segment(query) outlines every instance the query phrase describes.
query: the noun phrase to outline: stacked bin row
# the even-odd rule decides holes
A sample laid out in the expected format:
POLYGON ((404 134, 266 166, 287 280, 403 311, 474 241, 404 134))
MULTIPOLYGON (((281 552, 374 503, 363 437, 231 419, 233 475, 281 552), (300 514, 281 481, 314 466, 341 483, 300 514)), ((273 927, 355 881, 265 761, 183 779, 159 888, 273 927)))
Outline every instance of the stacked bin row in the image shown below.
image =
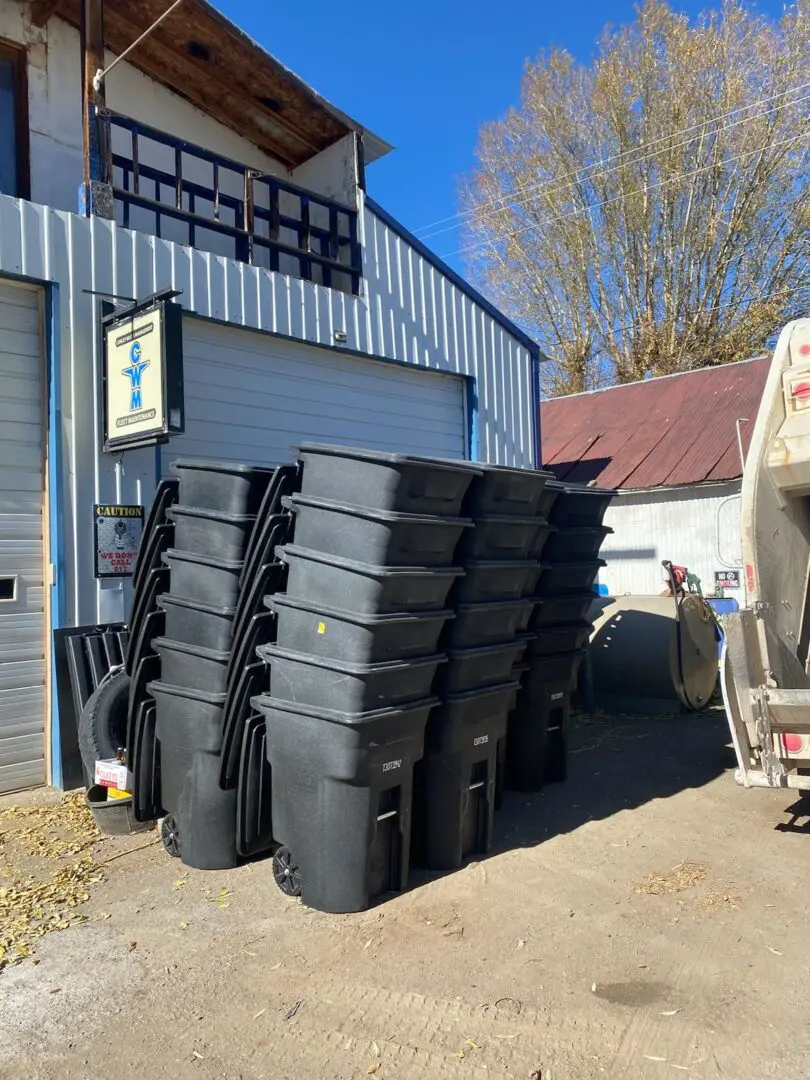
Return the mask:
POLYGON ((416 771, 419 816, 415 833, 415 861, 429 869, 442 870, 457 868, 466 856, 488 852, 492 842, 493 818, 501 788, 500 779, 507 729, 507 718, 518 688, 514 673, 530 638, 526 631, 534 605, 531 599, 541 568, 537 558, 549 530, 546 522, 537 515, 537 507, 549 475, 538 471, 483 465, 476 467, 462 510, 474 523, 462 538, 458 556, 465 575, 455 583, 451 595, 455 617, 444 634, 449 656, 438 685, 441 704, 433 710, 427 724, 425 754, 416 771))
POLYGON ((305 444, 296 464, 273 469, 209 462, 177 461, 178 478, 160 485, 134 582, 132 690, 138 724, 127 740, 132 761, 141 747, 134 792, 141 817, 162 815, 166 848, 198 868, 228 868, 240 858, 274 849, 274 874, 281 889, 324 911, 360 911, 379 893, 406 887, 410 866, 446 871, 491 848, 494 813, 503 787, 535 791, 548 779, 563 779, 570 696, 589 627, 585 619, 599 562, 603 515, 613 493, 563 486, 544 472, 305 444))
POLYGON ((467 467, 404 456, 305 444, 300 450, 302 490, 288 501, 295 518, 294 542, 278 553, 288 567, 287 591, 272 602, 278 618, 277 644, 258 650, 269 664, 271 692, 253 700, 267 722, 267 754, 272 767, 272 821, 276 841, 282 845, 273 858, 276 879, 285 891, 301 894, 307 904, 328 911, 361 911, 377 893, 406 887, 410 862, 415 765, 423 757, 426 725, 436 702, 437 672, 447 664, 439 643, 453 614, 446 606, 448 593, 462 572, 455 566, 456 548, 471 523, 458 515, 473 474, 467 467))
POLYGON ((147 691, 148 683, 160 675, 160 660, 152 643, 153 639, 164 632, 165 616, 159 606, 160 598, 169 589, 169 571, 163 561, 163 554, 174 544, 174 524, 171 513, 178 496, 179 482, 175 477, 160 482, 142 533, 141 544, 132 581, 133 603, 128 626, 128 642, 124 668, 129 680, 126 747, 128 767, 133 776, 133 810, 136 821, 149 822, 163 814, 160 796, 160 752, 156 737, 155 701, 147 691))
POLYGON ((591 627, 586 616, 593 599, 593 584, 603 563, 598 556, 604 537, 613 530, 602 527, 603 516, 615 492, 549 481, 540 500, 538 511, 551 525, 542 553, 543 563, 535 598, 536 604, 530 625, 534 635, 528 646, 520 674, 520 688, 508 725, 506 764, 506 785, 514 791, 539 791, 545 782, 564 781, 567 774, 567 751, 571 698, 591 627))
POLYGON ((237 787, 244 731, 251 718, 250 698, 265 686, 266 669, 255 657, 255 647, 274 638, 274 617, 261 611, 263 598, 281 585, 284 568, 274 560, 274 548, 286 538, 290 517, 276 512, 285 491, 294 490, 298 470, 290 466, 274 470, 230 463, 180 460, 173 465, 179 479, 178 501, 172 507, 173 545, 162 552, 169 588, 156 600, 162 615, 162 633, 152 639, 155 678, 145 686, 146 696, 154 702, 154 724, 160 763, 159 800, 166 815, 162 824, 164 844, 188 865, 209 870, 235 866, 242 848, 237 831, 237 787))

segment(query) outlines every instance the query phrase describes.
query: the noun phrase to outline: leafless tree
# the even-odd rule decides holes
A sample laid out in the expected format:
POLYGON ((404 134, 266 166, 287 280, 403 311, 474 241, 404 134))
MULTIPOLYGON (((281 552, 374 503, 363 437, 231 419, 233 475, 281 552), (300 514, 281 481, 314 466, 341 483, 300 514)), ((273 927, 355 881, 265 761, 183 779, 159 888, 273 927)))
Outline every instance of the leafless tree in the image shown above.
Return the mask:
POLYGON ((740 0, 731 0, 692 24, 662 0, 645 0, 631 26, 604 33, 595 62, 585 67, 557 48, 526 64, 519 108, 480 129, 477 168, 463 187, 464 254, 470 271, 484 289, 535 336, 553 361, 545 366, 546 393, 558 394, 740 359, 757 353, 786 320, 808 310, 810 299, 810 0, 797 0, 776 24, 749 12, 740 0))

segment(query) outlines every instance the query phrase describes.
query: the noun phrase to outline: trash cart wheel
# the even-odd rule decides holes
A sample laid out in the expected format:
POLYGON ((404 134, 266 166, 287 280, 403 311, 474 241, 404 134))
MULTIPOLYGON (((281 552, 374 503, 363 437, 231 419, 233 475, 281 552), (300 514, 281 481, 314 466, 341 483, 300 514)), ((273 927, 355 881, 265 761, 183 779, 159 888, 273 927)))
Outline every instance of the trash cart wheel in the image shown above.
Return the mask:
POLYGON ((288 848, 280 846, 275 851, 272 858, 272 865, 275 881, 281 891, 291 897, 301 897, 301 876, 300 871, 294 860, 292 855, 288 848))
POLYGON ((176 820, 171 816, 166 816, 161 820, 160 831, 161 839, 165 849, 171 857, 180 857, 181 851, 180 836, 176 820))

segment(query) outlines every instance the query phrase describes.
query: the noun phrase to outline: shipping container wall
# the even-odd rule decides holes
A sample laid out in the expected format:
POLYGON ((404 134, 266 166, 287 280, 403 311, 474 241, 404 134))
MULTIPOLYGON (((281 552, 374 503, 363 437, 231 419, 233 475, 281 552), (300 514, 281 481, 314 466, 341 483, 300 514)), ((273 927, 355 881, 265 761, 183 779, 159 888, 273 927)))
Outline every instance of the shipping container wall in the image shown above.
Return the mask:
MULTIPOLYGON (((660 594, 665 586, 661 562, 665 559, 686 567, 700 578, 704 594, 713 594, 715 571, 738 570, 742 581, 739 480, 726 483, 678 489, 624 493, 615 498, 606 515, 605 524, 614 528, 614 534, 606 538, 602 554, 608 565, 600 572, 599 581, 611 595, 632 594, 660 594)), ((725 593, 743 603, 743 591, 725 593)))
POLYGON ((525 344, 507 332, 496 319, 365 207, 362 219, 365 282, 362 296, 354 297, 116 226, 99 218, 91 219, 0 196, 0 273, 54 285, 55 329, 52 360, 61 369, 61 430, 63 453, 62 522, 64 574, 61 581, 67 625, 122 619, 129 607, 128 583, 93 579, 93 502, 148 503, 159 467, 155 450, 132 451, 115 460, 102 453, 101 360, 97 291, 142 298, 165 286, 182 290, 181 304, 197 315, 332 348, 345 336, 345 348, 359 354, 472 376, 475 391, 470 396, 472 457, 501 463, 534 466, 534 414, 531 355, 525 344))

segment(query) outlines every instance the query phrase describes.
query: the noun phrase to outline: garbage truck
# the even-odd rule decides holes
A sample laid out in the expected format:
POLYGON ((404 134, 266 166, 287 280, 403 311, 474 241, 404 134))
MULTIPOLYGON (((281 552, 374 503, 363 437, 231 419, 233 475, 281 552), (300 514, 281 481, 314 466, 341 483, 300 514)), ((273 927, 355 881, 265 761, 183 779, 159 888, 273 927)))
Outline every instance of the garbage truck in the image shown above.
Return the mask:
POLYGON ((742 550, 745 576, 745 606, 724 619, 725 640, 721 660, 722 692, 737 760, 736 780, 745 787, 787 788, 810 791, 810 317, 790 322, 779 335, 744 466, 741 503, 742 550))

